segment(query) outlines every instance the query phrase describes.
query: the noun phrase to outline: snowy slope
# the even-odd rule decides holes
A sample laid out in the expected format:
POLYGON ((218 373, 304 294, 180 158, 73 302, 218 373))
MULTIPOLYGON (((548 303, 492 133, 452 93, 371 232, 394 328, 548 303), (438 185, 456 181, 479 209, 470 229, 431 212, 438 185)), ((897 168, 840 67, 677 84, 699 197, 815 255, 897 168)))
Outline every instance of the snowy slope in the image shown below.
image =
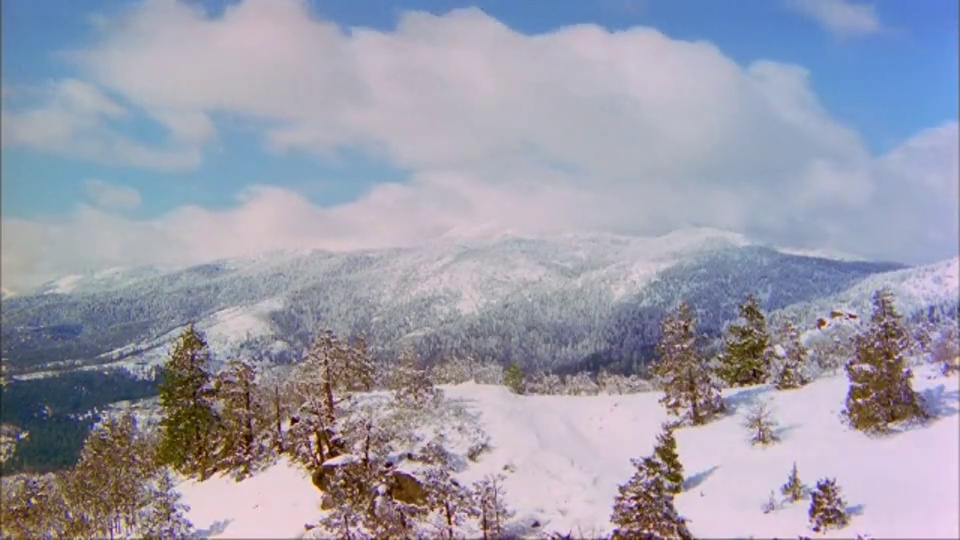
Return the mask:
MULTIPOLYGON (((765 515, 760 505, 785 482, 793 462, 797 462, 802 481, 811 487, 820 477, 836 477, 853 517, 848 527, 825 536, 850 539, 858 533, 877 538, 960 538, 960 460, 957 379, 932 378, 930 369, 920 368, 913 383, 939 414, 930 424, 885 438, 872 439, 843 427, 838 417, 848 387, 843 375, 819 380, 803 389, 780 393, 763 386, 724 391, 733 414, 705 426, 683 428, 677 431, 678 448, 687 478, 687 489, 675 499, 678 510, 690 520, 690 530, 698 537, 725 538, 814 536, 807 523, 808 499, 765 515), (757 399, 772 399, 783 442, 765 449, 748 445, 740 414, 757 399)), ((655 393, 620 396, 516 396, 502 387, 469 384, 445 388, 448 397, 462 400, 479 413, 493 448, 459 476, 466 481, 509 470, 504 484, 508 502, 516 512, 512 529, 530 531, 530 523, 539 520, 541 534, 555 531, 587 537, 610 533, 609 515, 618 486, 633 474, 629 459, 650 454, 661 422, 667 418, 655 393)), ((180 485, 195 525, 215 537, 294 537, 304 534, 302 525, 318 518, 319 496, 306 475, 283 463, 239 485, 223 478, 180 485)))

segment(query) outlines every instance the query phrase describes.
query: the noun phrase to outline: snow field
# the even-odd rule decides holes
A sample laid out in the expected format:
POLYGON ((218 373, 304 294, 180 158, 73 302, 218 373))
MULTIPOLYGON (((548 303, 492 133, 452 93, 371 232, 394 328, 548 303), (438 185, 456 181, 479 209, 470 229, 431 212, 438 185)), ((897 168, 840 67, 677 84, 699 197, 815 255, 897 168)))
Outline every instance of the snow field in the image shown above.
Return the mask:
MULTIPOLYGON (((912 426, 887 437, 873 438, 847 428, 839 420, 848 386, 844 373, 818 380, 799 390, 777 391, 765 385, 724 391, 728 414, 707 425, 677 429, 678 449, 686 478, 686 490, 675 498, 677 509, 689 522, 690 531, 697 537, 766 538, 826 537, 847 539, 863 533, 874 538, 960 538, 960 453, 957 378, 936 377, 933 368, 915 368, 914 388, 924 396, 937 417, 924 426, 912 426), (773 489, 778 502, 784 500, 779 491, 796 460, 801 479, 811 489, 820 478, 835 476, 852 517, 848 527, 821 535, 811 532, 807 519, 808 499, 785 505, 766 515, 760 509, 773 489), (781 442, 767 447, 751 447, 742 420, 747 407, 763 398, 772 404, 781 442)), ((634 473, 629 460, 651 454, 661 423, 668 419, 656 392, 621 396, 516 396, 501 386, 470 384, 443 387, 447 396, 475 412, 490 439, 491 449, 456 476, 469 483, 488 474, 503 474, 507 502, 517 514, 507 529, 530 538, 556 531, 587 537, 611 533, 609 519, 617 488, 634 473)), ((214 537, 291 537, 304 535, 303 524, 317 520, 320 496, 307 475, 283 461, 269 470, 238 484, 227 478, 181 484, 185 502, 192 506, 189 516, 197 528, 214 537)))

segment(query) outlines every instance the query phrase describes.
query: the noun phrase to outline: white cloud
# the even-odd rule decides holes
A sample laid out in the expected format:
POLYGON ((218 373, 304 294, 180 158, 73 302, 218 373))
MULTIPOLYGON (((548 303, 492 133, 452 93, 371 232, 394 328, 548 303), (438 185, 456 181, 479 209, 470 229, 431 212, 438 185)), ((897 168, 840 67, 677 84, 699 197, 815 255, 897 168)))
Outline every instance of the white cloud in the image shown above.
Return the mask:
POLYGON ((157 120, 169 126, 174 136, 169 149, 157 149, 139 143, 115 130, 114 123, 130 119, 132 115, 130 111, 90 83, 74 79, 64 79, 53 84, 43 92, 42 102, 34 107, 11 109, 5 106, 2 112, 2 145, 23 146, 65 156, 76 157, 109 164, 162 169, 188 169, 200 164, 199 148, 194 145, 184 145, 183 141, 198 142, 210 137, 208 127, 202 138, 197 137, 198 128, 204 128, 198 116, 203 117, 202 113, 163 113, 157 120))
POLYGON ((791 7, 798 12, 811 18, 826 30, 838 36, 845 37, 854 37, 879 33, 883 28, 874 5, 850 0, 788 0, 791 7))
POLYGON ((138 208, 141 203, 141 197, 139 191, 132 187, 115 185, 96 179, 92 179, 85 182, 85 186, 87 193, 96 206, 109 210, 132 210, 138 208))
POLYGON ((136 221, 84 206, 58 222, 3 219, 5 281, 97 267, 149 263, 177 264, 279 248, 320 247, 335 249, 404 245, 447 230, 491 223, 518 230, 600 229, 629 233, 658 233, 693 225, 731 229, 785 245, 853 252, 876 257, 917 262, 952 256, 956 249, 956 139, 956 121, 922 134, 885 156, 870 156, 857 133, 830 117, 811 88, 809 73, 801 67, 764 60, 741 67, 709 43, 674 40, 649 27, 613 32, 585 24, 533 36, 519 34, 474 8, 437 16, 420 13, 404 14, 395 30, 343 29, 311 17, 298 1, 245 0, 216 20, 173 0, 148 1, 105 27, 101 42, 73 55, 92 82, 166 124, 180 140, 198 143, 217 136, 212 119, 224 114, 265 124, 264 145, 275 150, 335 155, 342 148, 365 151, 412 172, 413 180, 402 184, 380 184, 357 200, 339 206, 318 207, 291 191, 266 186, 245 192, 235 208, 219 212, 188 206, 151 221, 136 221), (30 240, 8 244, 7 237, 20 234, 30 240), (91 250, 80 238, 94 239, 91 250))

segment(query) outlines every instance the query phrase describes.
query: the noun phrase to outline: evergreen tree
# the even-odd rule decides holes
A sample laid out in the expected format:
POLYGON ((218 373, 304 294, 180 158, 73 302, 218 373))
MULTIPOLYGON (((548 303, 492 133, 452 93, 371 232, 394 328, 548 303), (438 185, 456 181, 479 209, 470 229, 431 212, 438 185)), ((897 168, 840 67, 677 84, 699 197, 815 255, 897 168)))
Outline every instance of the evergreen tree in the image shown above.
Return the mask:
POLYGON ((504 372, 504 384, 513 392, 517 394, 523 394, 525 391, 525 375, 523 370, 517 362, 512 362, 504 372))
POLYGON ((714 382, 711 370, 698 351, 694 320, 689 305, 683 302, 675 313, 668 314, 661 323, 661 336, 657 348, 659 359, 653 367, 654 374, 659 380, 664 390, 664 396, 660 401, 672 415, 689 418, 694 425, 702 424, 725 408, 718 387, 714 382))
POLYGON ((780 489, 781 493, 785 496, 792 502, 800 501, 806 494, 807 488, 802 482, 799 477, 798 470, 796 462, 794 462, 792 470, 787 482, 780 489))
POLYGON ((261 395, 257 392, 255 382, 258 373, 253 366, 246 362, 232 359, 214 379, 213 387, 219 406, 220 429, 214 459, 218 470, 233 472, 238 480, 251 475, 257 462, 266 452, 261 444, 264 433, 263 419, 265 407, 261 400, 261 395))
POLYGON ((843 414, 849 423, 856 429, 869 432, 880 432, 888 430, 891 424, 899 421, 925 418, 926 414, 911 384, 912 372, 907 367, 905 352, 909 347, 908 335, 894 306, 892 293, 887 290, 876 291, 873 299, 874 309, 869 329, 855 338, 856 355, 845 365, 850 385, 843 414))
POLYGON ((145 484, 157 469, 148 438, 140 431, 132 414, 127 412, 117 417, 108 417, 89 434, 77 465, 65 477, 66 501, 78 520, 86 524, 89 534, 113 538, 117 535, 130 534, 137 525, 138 510, 147 502, 148 496, 144 489, 145 484))
POLYGON ((435 513, 434 526, 446 540, 453 540, 456 530, 465 522, 467 517, 473 514, 472 507, 471 493, 469 489, 461 484, 452 476, 453 468, 452 456, 443 446, 442 439, 427 444, 421 452, 421 460, 427 465, 424 475, 423 482, 426 493, 426 503, 428 508, 435 513))
POLYGON ((162 415, 160 425, 162 434, 158 454, 162 464, 171 466, 178 472, 190 475, 199 474, 202 479, 215 472, 213 452, 217 436, 218 423, 214 408, 214 398, 209 369, 210 355, 207 344, 202 334, 192 324, 180 336, 171 355, 163 367, 161 382, 159 386, 159 399, 162 415))
POLYGON ((269 434, 269 440, 274 450, 279 453, 286 452, 286 436, 282 425, 290 419, 290 398, 288 394, 292 386, 291 378, 286 368, 282 373, 276 365, 274 368, 263 372, 260 377, 256 386, 259 401, 264 407, 262 423, 264 428, 269 434))
POLYGON ((375 370, 363 340, 359 340, 352 346, 342 341, 329 330, 320 334, 293 375, 294 391, 301 403, 298 413, 291 421, 293 425, 288 433, 291 445, 288 450, 294 458, 315 471, 327 460, 341 453, 342 438, 338 435, 338 421, 344 406, 354 392, 369 390, 372 386, 375 370))
POLYGON ((61 484, 53 474, 43 476, 23 475, 6 476, 0 477, 0 538, 39 538, 47 536, 56 538, 75 536, 69 525, 71 516, 67 509, 61 484))
POLYGON ((779 390, 800 388, 809 382, 804 372, 807 360, 807 352, 800 340, 800 333, 794 325, 788 322, 784 327, 783 333, 784 339, 783 347, 784 355, 774 375, 774 386, 779 390))
POLYGON ((636 471, 627 483, 619 487, 619 493, 615 500, 611 521, 617 526, 613 533, 613 540, 675 538, 688 539, 694 538, 686 527, 686 520, 679 515, 674 506, 672 493, 668 491, 661 466, 653 457, 646 457, 641 461, 633 460, 636 471))
POLYGON ((473 484, 473 500, 479 519, 483 539, 488 540, 499 538, 502 534, 506 520, 512 517, 514 513, 506 504, 504 497, 504 492, 501 484, 503 475, 489 475, 473 484))
POLYGON ((744 324, 732 324, 728 327, 725 351, 720 357, 721 365, 717 373, 731 386, 758 384, 766 381, 769 371, 769 363, 768 349, 770 342, 770 337, 767 331, 765 317, 759 306, 757 299, 754 295, 750 295, 744 304, 739 305, 739 314, 744 324))
POLYGON ((193 526, 185 514, 191 508, 180 501, 181 497, 180 493, 176 490, 173 479, 168 469, 163 468, 157 474, 148 489, 150 503, 141 510, 139 533, 147 538, 162 540, 182 539, 191 537, 194 531, 193 526))
POLYGON ((835 480, 825 478, 818 482, 815 489, 811 494, 811 502, 808 513, 813 532, 821 532, 833 528, 841 529, 848 524, 849 518, 845 509, 847 504, 842 500, 840 489, 835 480))
POLYGON ((412 349, 405 349, 401 351, 399 360, 392 377, 390 387, 397 401, 404 406, 410 408, 421 408, 439 399, 440 393, 434 386, 426 370, 417 365, 417 359, 412 349))
POLYGON ((677 443, 674 434, 675 425, 667 423, 662 426, 662 431, 657 437, 657 443, 654 450, 654 457, 662 467, 665 486, 666 491, 673 494, 678 494, 682 491, 684 478, 682 465, 677 452, 677 443))
POLYGON ((748 430, 750 434, 750 440, 752 444, 768 445, 780 440, 773 430, 778 424, 773 417, 772 411, 768 403, 764 401, 758 401, 749 409, 745 418, 744 425, 748 430))

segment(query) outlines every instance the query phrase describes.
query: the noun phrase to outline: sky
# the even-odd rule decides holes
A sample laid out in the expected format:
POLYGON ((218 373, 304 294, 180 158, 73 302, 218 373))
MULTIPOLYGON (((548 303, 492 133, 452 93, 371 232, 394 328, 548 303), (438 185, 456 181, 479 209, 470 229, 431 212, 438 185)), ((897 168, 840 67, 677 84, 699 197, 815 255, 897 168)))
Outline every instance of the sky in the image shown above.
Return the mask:
POLYGON ((123 266, 187 264, 282 249, 319 248, 341 250, 412 245, 440 236, 502 229, 525 235, 584 230, 650 236, 688 227, 718 227, 783 247, 838 251, 919 265, 958 256, 958 6, 954 0, 744 0, 717 2, 702 0, 493 0, 473 3, 450 0, 145 0, 141 1, 5 0, 2 5, 2 228, 2 286, 10 291, 31 287, 59 276, 123 266))

